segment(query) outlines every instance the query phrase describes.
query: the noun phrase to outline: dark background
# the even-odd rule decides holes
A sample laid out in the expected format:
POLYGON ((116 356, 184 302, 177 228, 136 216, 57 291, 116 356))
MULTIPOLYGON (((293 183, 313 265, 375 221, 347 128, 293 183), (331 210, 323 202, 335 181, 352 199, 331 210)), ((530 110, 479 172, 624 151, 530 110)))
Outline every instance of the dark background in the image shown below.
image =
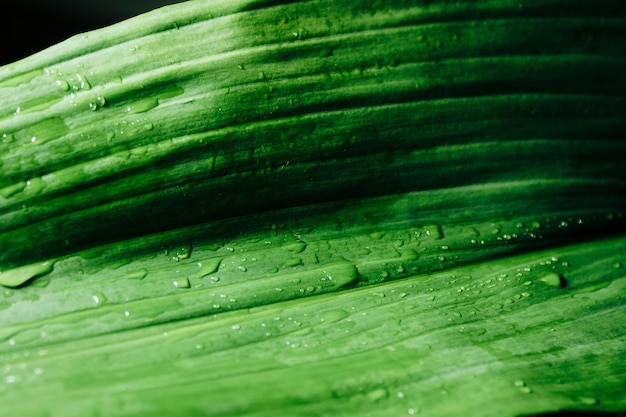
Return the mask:
POLYGON ((106 0, 102 1, 52 0, 4 0, 2 6, 2 41, 0 48, 0 66, 18 60, 59 42, 73 35, 109 25, 150 10, 169 4, 176 3, 183 0, 106 0))

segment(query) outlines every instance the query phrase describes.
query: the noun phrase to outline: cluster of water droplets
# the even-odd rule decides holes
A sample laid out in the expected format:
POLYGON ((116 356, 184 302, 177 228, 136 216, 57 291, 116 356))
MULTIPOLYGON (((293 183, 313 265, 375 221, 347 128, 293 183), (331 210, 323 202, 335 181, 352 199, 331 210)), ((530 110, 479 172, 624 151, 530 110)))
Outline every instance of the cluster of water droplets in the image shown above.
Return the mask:
MULTIPOLYGON (((74 105, 78 105, 78 94, 84 94, 92 90, 92 85, 85 73, 80 71, 65 73, 57 68, 50 68, 45 70, 45 73, 49 76, 54 79, 54 84, 57 90, 63 94, 65 99, 69 100, 74 105)), ((87 104, 87 108, 93 111, 95 111, 105 106, 106 100, 103 95, 95 94, 90 99, 87 104)))

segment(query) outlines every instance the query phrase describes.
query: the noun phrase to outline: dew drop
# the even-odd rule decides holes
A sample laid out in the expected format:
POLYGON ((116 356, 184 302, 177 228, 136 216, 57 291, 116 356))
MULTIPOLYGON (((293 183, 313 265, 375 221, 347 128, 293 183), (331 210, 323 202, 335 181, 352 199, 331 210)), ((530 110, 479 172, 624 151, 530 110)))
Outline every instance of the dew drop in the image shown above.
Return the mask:
POLYGON ((372 401, 377 402, 381 400, 383 400, 387 398, 389 394, 386 388, 378 388, 367 393, 367 398, 372 401))
POLYGON ((91 89, 91 85, 87 79, 83 74, 77 73, 74 76, 70 77, 69 82, 70 87, 74 91, 86 90, 90 90, 91 89))
POLYGON ((177 249, 174 257, 172 258, 177 261, 188 259, 191 255, 192 249, 191 245, 186 245, 188 246, 182 246, 177 249))
POLYGON ((303 242, 299 241, 299 242, 290 243, 290 244, 283 246, 284 249, 290 252, 297 254, 302 252, 306 249, 307 245, 305 242, 303 242))
POLYGON ((48 274, 53 271, 54 261, 45 261, 47 262, 37 263, 20 267, 5 271, 0 272, 0 285, 8 287, 17 287, 36 277, 48 274))
POLYGON ((221 258, 210 258, 198 263, 198 267, 200 268, 199 275, 200 277, 204 277, 217 271, 221 263, 221 258))
POLYGON ((424 226, 424 229, 427 235, 436 240, 442 239, 444 236, 440 225, 436 223, 432 223, 424 226))
POLYGON ((348 312, 342 309, 333 309, 335 310, 330 310, 320 313, 320 321, 327 323, 333 323, 343 319, 349 316, 348 312))
POLYGON ((578 400, 582 403, 586 405, 596 405, 600 403, 600 402, 597 398, 591 397, 579 397, 578 400))
POLYGON ((561 288, 565 286, 566 282, 564 278, 560 275, 555 273, 549 273, 539 278, 539 281, 543 282, 547 285, 554 288, 561 288))
POLYGON ((89 109, 92 111, 96 111, 102 107, 106 104, 106 102, 105 98, 101 96, 97 96, 93 101, 88 104, 89 109))
POLYGON ((301 257, 293 257, 285 259, 285 260, 282 265, 282 266, 286 268, 290 267, 294 267, 303 265, 303 261, 301 257))
POLYGON ((191 286, 188 278, 187 277, 183 277, 183 278, 173 281, 173 285, 177 288, 190 288, 190 286, 191 286))
POLYGON ((91 298, 93 302, 97 305, 100 305, 106 302, 107 300, 107 298, 101 293, 94 293, 91 298))
POLYGON ((55 82, 56 87, 60 90, 63 91, 68 91, 70 90, 70 86, 68 82, 62 79, 57 79, 55 82))

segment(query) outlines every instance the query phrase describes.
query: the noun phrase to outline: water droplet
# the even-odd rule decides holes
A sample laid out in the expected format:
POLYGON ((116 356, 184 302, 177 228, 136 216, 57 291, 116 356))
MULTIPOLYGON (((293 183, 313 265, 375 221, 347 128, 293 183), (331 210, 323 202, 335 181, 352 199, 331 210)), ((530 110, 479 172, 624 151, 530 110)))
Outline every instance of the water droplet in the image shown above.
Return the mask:
POLYGON ((53 271, 54 261, 47 261, 45 262, 32 264, 0 272, 0 285, 11 287, 17 287, 36 277, 43 276, 53 271))
POLYGON ((188 278, 186 277, 184 277, 177 280, 173 281, 173 285, 178 288, 190 288, 190 286, 191 286, 188 278))
POLYGON ((295 267, 303 265, 303 261, 301 257, 291 257, 293 258, 288 258, 283 262, 282 267, 285 268, 291 267, 295 267))
POLYGON ((33 178, 30 180, 26 182, 26 187, 24 188, 24 192, 33 195, 38 195, 47 187, 47 183, 41 178, 37 177, 38 178, 33 178))
POLYGON ((68 84, 71 90, 76 92, 83 90, 91 90, 91 85, 87 79, 83 74, 77 73, 67 79, 68 84))
POLYGON ((283 246, 284 249, 290 252, 297 254, 302 252, 306 249, 307 245, 305 242, 299 241, 297 242, 291 243, 287 245, 283 246))
POLYGON ((239 324, 235 324, 231 326, 232 331, 233 330, 237 330, 241 329, 241 326, 239 324))
POLYGON ((210 258, 198 263, 200 270, 198 274, 201 278, 213 273, 217 271, 219 267, 221 262, 221 258, 210 258))
POLYGON ((582 403, 586 405, 596 405, 600 403, 599 399, 593 397, 589 397, 583 396, 585 397, 578 397, 578 400, 582 403))
POLYGON ((152 109, 158 106, 162 100, 178 96, 184 93, 184 88, 174 85, 155 93, 155 95, 138 99, 126 105, 125 109, 127 113, 133 114, 142 113, 152 109))
POLYGON ((564 278, 560 275, 555 273, 550 273, 545 275, 538 279, 539 281, 543 282, 547 285, 554 288, 561 288, 565 286, 566 282, 564 278))
POLYGON ((60 90, 63 91, 68 91, 70 90, 70 86, 68 82, 62 79, 57 79, 55 82, 56 87, 60 90))
POLYGON ((440 225, 436 223, 434 223, 430 224, 424 225, 424 229, 427 235, 436 240, 442 239, 444 236, 440 225))
POLYGON ((320 321, 327 323, 333 323, 343 319, 349 316, 348 312, 342 309, 336 309, 334 310, 329 310, 321 313, 320 316, 320 321))
POLYGON ((61 117, 51 117, 32 124, 16 133, 17 138, 21 141, 25 141, 31 143, 35 143, 38 145, 45 143, 50 140, 58 138, 68 133, 69 129, 61 117))
POLYGON ((24 190, 27 185, 27 183, 23 181, 21 182, 7 186, 7 187, 0 189, 0 196, 1 196, 7 199, 24 190))
POLYGON ((107 299, 104 295, 104 294, 97 292, 99 293, 94 293, 91 298, 93 302, 97 305, 100 305, 106 302, 107 300, 107 299))
POLYGON ((389 394, 387 389, 385 388, 378 388, 371 391, 370 391, 366 394, 368 399, 375 402, 386 399, 386 397, 387 399, 389 394))
POLYGON ((181 246, 177 248, 173 257, 172 258, 173 260, 178 261, 182 260, 187 259, 191 256, 192 248, 191 244, 186 246, 181 246))
POLYGON ((106 102, 105 98, 101 96, 97 96, 94 100, 89 103, 88 106, 91 111, 96 111, 102 107, 106 104, 106 102))

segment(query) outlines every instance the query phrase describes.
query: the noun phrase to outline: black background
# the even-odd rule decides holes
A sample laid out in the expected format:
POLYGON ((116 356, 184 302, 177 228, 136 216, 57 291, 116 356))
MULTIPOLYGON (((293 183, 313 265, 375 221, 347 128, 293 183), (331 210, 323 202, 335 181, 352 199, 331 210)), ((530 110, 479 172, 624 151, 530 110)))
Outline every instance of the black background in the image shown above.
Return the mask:
POLYGON ((136 15, 164 5, 180 2, 182 0, 121 0, 87 1, 66 0, 4 0, 1 9, 1 22, 2 41, 0 45, 0 65, 11 63, 59 42, 73 35, 106 26, 136 15))

